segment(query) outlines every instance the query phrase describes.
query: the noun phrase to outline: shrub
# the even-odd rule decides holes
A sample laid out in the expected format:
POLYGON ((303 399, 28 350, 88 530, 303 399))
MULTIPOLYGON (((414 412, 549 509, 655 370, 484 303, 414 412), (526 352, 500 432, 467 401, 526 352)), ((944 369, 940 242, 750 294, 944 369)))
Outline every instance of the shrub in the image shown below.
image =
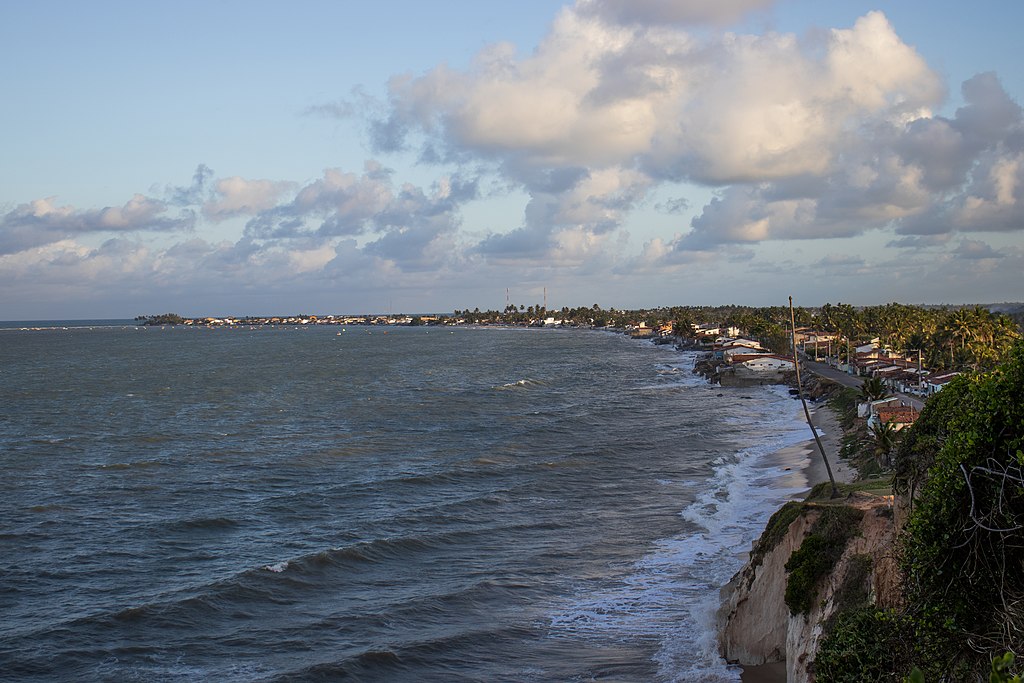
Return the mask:
POLYGON ((854 508, 842 506, 822 506, 820 515, 799 548, 792 554, 785 567, 788 573, 785 601, 792 614, 807 613, 817 599, 818 585, 823 577, 830 573, 842 555, 848 542, 856 532, 863 512, 854 508))
POLYGON ((816 656, 814 667, 817 680, 839 683, 870 683, 886 681, 901 682, 909 671, 913 660, 912 644, 905 641, 905 634, 913 630, 903 616, 891 610, 880 610, 868 607, 846 611, 840 614, 830 632, 822 641, 816 656))

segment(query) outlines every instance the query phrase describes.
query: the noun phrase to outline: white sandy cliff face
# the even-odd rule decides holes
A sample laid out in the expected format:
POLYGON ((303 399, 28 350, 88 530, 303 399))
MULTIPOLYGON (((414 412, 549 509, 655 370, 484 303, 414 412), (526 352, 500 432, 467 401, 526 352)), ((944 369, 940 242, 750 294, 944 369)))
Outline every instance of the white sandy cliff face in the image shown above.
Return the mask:
POLYGON ((891 498, 864 495, 843 502, 865 511, 858 532, 849 543, 833 572, 824 579, 810 613, 792 615, 784 600, 787 578, 785 565, 793 552, 799 548, 820 512, 809 506, 791 524, 777 546, 764 555, 760 565, 754 568, 749 562, 722 591, 722 606, 719 613, 720 647, 723 655, 729 662, 749 666, 785 661, 788 683, 814 682, 813 659, 823 634, 824 624, 836 610, 836 593, 849 570, 853 556, 866 554, 872 556, 871 597, 879 605, 890 605, 896 594, 897 570, 892 556, 893 526, 891 498))

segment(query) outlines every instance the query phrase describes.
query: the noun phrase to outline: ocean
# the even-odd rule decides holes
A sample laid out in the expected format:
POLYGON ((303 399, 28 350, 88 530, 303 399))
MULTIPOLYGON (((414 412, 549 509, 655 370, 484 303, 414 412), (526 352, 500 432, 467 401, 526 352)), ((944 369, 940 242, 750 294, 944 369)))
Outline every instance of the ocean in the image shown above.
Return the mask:
POLYGON ((0 328, 0 670, 5 680, 183 681, 739 681, 739 670, 720 660, 714 636, 718 591, 737 570, 773 510, 806 487, 801 462, 780 461, 774 451, 809 438, 797 404, 783 387, 721 388, 692 374, 693 354, 604 331, 414 327, 141 328, 130 324, 61 324, 40 329, 0 328))

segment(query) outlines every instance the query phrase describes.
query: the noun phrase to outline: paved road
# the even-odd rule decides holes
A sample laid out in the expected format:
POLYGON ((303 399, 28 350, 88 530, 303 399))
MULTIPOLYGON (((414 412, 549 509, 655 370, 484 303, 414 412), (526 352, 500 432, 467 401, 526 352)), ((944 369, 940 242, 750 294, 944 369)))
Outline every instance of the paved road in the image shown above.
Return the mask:
MULTIPOLYGON (((856 376, 847 374, 828 365, 805 358, 801 358, 801 366, 804 370, 809 371, 848 387, 859 388, 863 382, 863 378, 856 376)), ((923 409, 924 402, 921 398, 901 393, 895 393, 893 394, 901 398, 905 405, 909 405, 919 410, 923 409)))

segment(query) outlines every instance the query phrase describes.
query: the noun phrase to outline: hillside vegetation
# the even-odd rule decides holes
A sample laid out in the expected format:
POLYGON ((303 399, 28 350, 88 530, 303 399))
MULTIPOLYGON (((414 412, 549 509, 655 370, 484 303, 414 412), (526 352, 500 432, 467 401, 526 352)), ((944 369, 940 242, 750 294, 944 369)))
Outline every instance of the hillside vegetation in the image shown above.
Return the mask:
POLYGON ((896 548, 902 579, 897 607, 860 606, 837 615, 816 655, 815 668, 818 681, 904 681, 917 666, 927 680, 988 681, 993 660, 1008 652, 1020 656, 1024 642, 1024 343, 1016 342, 1005 361, 989 373, 960 376, 929 401, 917 423, 901 441, 894 457, 894 486, 911 508, 896 548))

